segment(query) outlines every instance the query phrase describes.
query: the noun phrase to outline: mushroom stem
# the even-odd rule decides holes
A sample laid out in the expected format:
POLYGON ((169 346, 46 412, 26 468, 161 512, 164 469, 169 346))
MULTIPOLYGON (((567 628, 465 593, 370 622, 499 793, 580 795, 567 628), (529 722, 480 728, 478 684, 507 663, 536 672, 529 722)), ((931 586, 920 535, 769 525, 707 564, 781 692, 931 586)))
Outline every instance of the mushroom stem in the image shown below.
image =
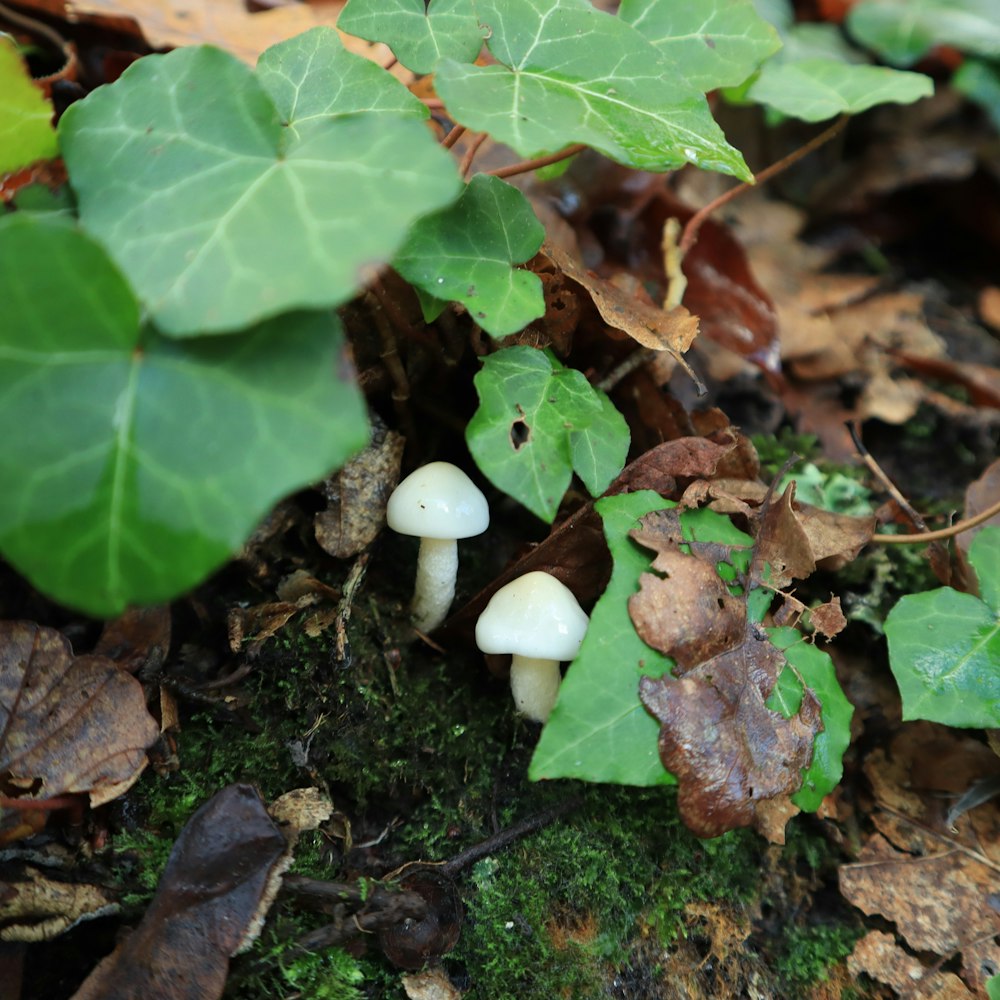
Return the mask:
POLYGON ((535 657, 513 654, 510 676, 511 687, 517 711, 531 720, 544 723, 547 719, 556 701, 561 680, 560 666, 559 661, 547 658, 535 657))
POLYGON ((411 612, 415 627, 423 632, 431 632, 445 619, 454 597, 458 565, 458 553, 456 539, 443 539, 423 537, 420 543, 414 592, 411 604, 411 612))

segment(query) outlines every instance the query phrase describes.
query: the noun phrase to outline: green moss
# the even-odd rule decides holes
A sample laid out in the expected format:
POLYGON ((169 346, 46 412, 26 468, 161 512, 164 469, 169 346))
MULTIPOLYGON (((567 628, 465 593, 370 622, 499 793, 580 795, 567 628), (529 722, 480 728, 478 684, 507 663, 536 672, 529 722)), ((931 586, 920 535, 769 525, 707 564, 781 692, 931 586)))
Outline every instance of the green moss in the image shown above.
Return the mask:
POLYGON ((791 927, 785 936, 783 953, 777 958, 776 971, 788 989, 800 991, 813 984, 827 979, 830 967, 848 956, 863 933, 862 929, 844 925, 821 925, 808 927, 791 927))
POLYGON ((365 974, 359 961, 340 948, 329 948, 320 952, 290 957, 291 941, 323 921, 314 917, 302 918, 283 914, 277 919, 271 919, 251 951, 234 962, 225 993, 227 1000, 247 1000, 308 998, 312 1000, 362 1000, 363 994, 358 987, 365 981, 365 974))
POLYGON ((473 868, 467 902, 467 922, 454 956, 466 966, 481 1000, 515 996, 522 1000, 605 997, 616 970, 627 963, 635 941, 653 928, 665 944, 678 934, 683 907, 690 901, 711 898, 738 901, 752 897, 757 874, 757 840, 742 832, 708 842, 697 841, 679 822, 671 793, 601 787, 589 789, 582 809, 473 868))

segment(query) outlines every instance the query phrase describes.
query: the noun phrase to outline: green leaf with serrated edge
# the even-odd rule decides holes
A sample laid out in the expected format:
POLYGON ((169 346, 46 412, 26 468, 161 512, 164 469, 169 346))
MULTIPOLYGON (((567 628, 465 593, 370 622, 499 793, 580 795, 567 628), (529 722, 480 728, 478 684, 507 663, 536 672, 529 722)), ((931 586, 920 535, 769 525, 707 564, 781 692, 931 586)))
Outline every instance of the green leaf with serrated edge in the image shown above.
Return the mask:
POLYGON ((366 409, 345 362, 337 321, 327 313, 291 313, 234 337, 171 341, 140 327, 138 304, 123 277, 97 244, 59 217, 15 214, 0 221, 0 420, 10 431, 0 455, 0 550, 13 565, 54 599, 94 615, 111 617, 129 605, 166 601, 189 589, 232 555, 280 496, 323 477, 366 443, 366 409))
POLYGON ((38 161, 55 157, 59 153, 55 129, 52 124, 53 109, 40 90, 33 82, 13 40, 9 35, 0 33, 0 145, 0 174, 14 171, 38 161))
POLYGON ((476 175, 456 203, 416 222, 392 266, 408 281, 435 299, 461 302, 482 328, 497 338, 517 332, 546 311, 540 278, 534 273, 512 266, 530 260, 537 252, 546 234, 523 193, 496 177, 476 175))
POLYGON ((843 771, 842 759, 850 742, 850 726, 853 710, 837 680, 834 666, 828 654, 806 641, 795 628, 767 628, 771 643, 783 651, 787 662, 780 675, 775 689, 766 706, 789 718, 798 711, 803 692, 802 681, 812 690, 821 706, 822 731, 816 736, 810 765, 803 773, 803 786, 792 797, 792 802, 802 810, 812 812, 819 808, 823 800, 840 782, 843 771))
POLYGON ((973 596, 946 587, 901 598, 886 618, 885 629, 889 647, 890 665, 903 698, 903 720, 924 719, 957 727, 1000 728, 1000 616, 998 612, 1000 581, 1000 528, 985 528, 976 537, 970 549, 970 560, 980 577, 981 591, 994 606, 973 596))
POLYGON ((336 22, 341 30, 369 41, 382 42, 389 46, 400 63, 417 73, 431 73, 442 58, 451 58, 461 62, 474 62, 482 49, 484 33, 476 16, 473 0, 433 0, 428 4, 421 0, 349 0, 336 22))
MULTIPOLYGON (((547 522, 551 524, 574 471, 573 434, 586 429, 616 440, 625 428, 622 421, 611 416, 599 393, 580 372, 563 367, 550 353, 519 345, 489 355, 474 380, 481 404, 467 426, 466 439, 469 450, 481 471, 491 482, 547 522)), ((607 447, 589 449, 584 470, 594 485, 614 477, 621 467, 599 465, 591 469, 591 460, 616 462, 620 446, 613 439, 607 447)))
MULTIPOLYGON (((421 122, 381 112, 355 114, 357 90, 345 92, 347 113, 339 117, 312 117, 299 133, 294 120, 284 126, 274 100, 251 69, 221 50, 203 45, 145 57, 131 65, 116 83, 100 88, 68 110, 59 126, 68 171, 79 198, 82 225, 105 245, 159 328, 171 336, 230 331, 294 308, 324 308, 341 303, 357 292, 364 267, 392 258, 413 220, 452 201, 462 190, 452 162, 421 122)), ((322 74, 305 75, 296 103, 299 108, 323 108, 322 74)), ((284 104, 289 88, 271 69, 265 75, 284 104)), ((281 60, 289 77, 299 72, 292 58, 281 60)))
POLYGON ((430 113, 426 106, 394 77, 370 60, 345 49, 336 30, 320 26, 271 47, 260 55, 255 73, 264 89, 270 96, 281 119, 300 137, 316 124, 323 124, 337 117, 362 112, 387 114, 425 120, 430 113))
POLYGON ((907 104, 933 94, 933 82, 925 75, 880 67, 853 65, 827 59, 806 59, 798 62, 766 64, 746 95, 749 99, 792 117, 811 122, 822 121, 843 113, 856 114, 878 104, 891 103, 907 104))
POLYGON ((618 16, 634 27, 681 70, 688 82, 704 93, 725 86, 735 86, 741 83, 781 46, 777 31, 758 14, 751 0, 704 0, 696 4, 678 3, 674 0, 622 0, 618 16))
POLYGON ((603 519, 604 531, 613 561, 612 575, 606 589, 592 611, 587 635, 561 686, 558 701, 543 730, 528 770, 530 779, 569 778, 644 786, 676 783, 660 762, 658 751, 659 723, 645 711, 637 695, 640 676, 660 677, 671 669, 674 661, 646 645, 637 634, 628 613, 628 598, 638 590, 639 575, 649 569, 650 555, 627 536, 644 514, 676 505, 647 490, 599 499, 594 506, 603 519))
POLYGON ((951 84, 955 89, 980 106, 989 117, 994 127, 1000 130, 1000 67, 995 63, 974 59, 966 59, 952 77, 951 84))
POLYGON ((995 0, 862 0, 848 12, 846 23, 849 32, 859 42, 875 51, 886 61, 902 66, 912 65, 934 46, 948 45, 970 54, 994 58, 1000 57, 1000 8, 995 0))
MULTIPOLYGON (((664 769, 658 753, 659 723, 643 709, 637 692, 641 676, 661 677, 675 665, 672 659, 646 645, 635 630, 628 611, 628 598, 639 590, 639 576, 650 569, 651 553, 627 537, 646 513, 676 506, 651 490, 601 498, 594 504, 604 523, 604 530, 613 561, 611 581, 592 611, 587 635, 561 686, 557 703, 543 731, 528 772, 531 779, 568 778, 636 785, 674 784, 674 778, 664 769)), ((707 509, 683 513, 680 524, 685 538, 748 547, 752 541, 726 518, 707 509)))
POLYGON ((474 66, 443 59, 435 75, 435 88, 456 121, 478 131, 486 131, 524 156, 533 156, 581 142, 628 166, 661 172, 688 163, 750 179, 750 174, 741 155, 729 145, 709 112, 704 96, 636 30, 618 18, 594 9, 587 0, 476 0, 478 19, 489 29, 488 46, 500 65, 474 66))
POLYGON ((574 470, 583 482, 591 496, 600 496, 624 467, 630 442, 630 433, 628 424, 604 392, 595 390, 602 412, 584 428, 570 432, 571 458, 574 470))

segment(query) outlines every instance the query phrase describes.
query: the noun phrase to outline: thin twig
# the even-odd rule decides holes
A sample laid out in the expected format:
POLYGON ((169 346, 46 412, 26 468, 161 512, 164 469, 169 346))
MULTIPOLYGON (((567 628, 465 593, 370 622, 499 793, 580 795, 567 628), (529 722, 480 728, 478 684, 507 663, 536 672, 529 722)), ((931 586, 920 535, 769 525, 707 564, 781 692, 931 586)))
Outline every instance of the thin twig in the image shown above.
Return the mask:
POLYGON ((827 129, 799 148, 754 176, 754 181, 743 183, 724 193, 702 208, 691 217, 685 226, 679 244, 679 250, 682 256, 686 254, 697 240, 698 233, 705 220, 718 209, 747 190, 770 179, 794 164, 834 137, 845 127, 849 117, 845 113, 827 129))
POLYGON ((503 178, 529 172, 538 169, 554 164, 578 154, 587 148, 586 144, 575 144, 564 149, 560 152, 537 158, 518 162, 511 165, 486 172, 488 175, 503 178))
POLYGON ((466 177, 470 171, 475 156, 481 146, 489 136, 486 132, 480 132, 471 141, 462 159, 459 169, 460 176, 466 177))
POLYGON ((922 517, 906 499, 863 444, 857 424, 853 421, 848 421, 845 425, 859 454, 866 465, 890 494, 914 525, 924 533, 928 530, 922 517))

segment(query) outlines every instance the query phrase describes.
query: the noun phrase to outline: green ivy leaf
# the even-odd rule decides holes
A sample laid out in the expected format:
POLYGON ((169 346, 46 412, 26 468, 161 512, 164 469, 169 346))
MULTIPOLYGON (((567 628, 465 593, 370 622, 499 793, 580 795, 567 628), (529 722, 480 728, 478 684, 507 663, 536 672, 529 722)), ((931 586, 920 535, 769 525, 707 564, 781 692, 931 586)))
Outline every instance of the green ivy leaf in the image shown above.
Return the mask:
POLYGON ((970 547, 969 558, 978 575, 982 599, 944 587, 926 593, 903 596, 886 618, 885 629, 889 647, 890 665, 902 695, 904 720, 925 719, 956 727, 997 728, 1000 724, 1000 528, 988 527, 979 532, 970 547))
POLYGON ((486 131, 524 156, 533 156, 574 143, 583 143, 628 166, 661 172, 688 163, 750 179, 750 174, 741 155, 729 145, 710 114, 703 94, 684 80, 684 67, 674 67, 635 29, 618 18, 594 9, 587 0, 476 0, 479 21, 488 28, 488 47, 500 65, 476 66, 443 59, 434 78, 437 91, 456 120, 478 131, 486 131))
POLYGON ((792 802, 806 812, 816 811, 825 797, 839 784, 843 771, 843 756, 850 742, 850 726, 853 710, 837 680, 834 666, 829 655, 804 640, 802 634, 793 628, 768 628, 768 634, 773 645, 783 651, 787 662, 766 705, 789 718, 798 711, 803 692, 802 681, 812 690, 820 702, 823 730, 816 737, 810 766, 803 773, 803 786, 792 798, 792 802))
POLYGON ((627 422, 608 397, 602 392, 595 390, 602 411, 586 428, 570 430, 570 449, 573 469, 583 482, 591 496, 598 496, 602 494, 624 467, 630 442, 630 432, 627 422))
POLYGON ((17 213, 0 222, 0 423, 13 429, 0 455, 0 548, 11 563, 54 599, 97 616, 114 616, 128 605, 168 600, 189 589, 232 555, 280 496, 324 476, 366 443, 367 425, 364 404, 344 360, 336 320, 324 313, 288 314, 237 337, 171 341, 140 325, 140 308, 123 277, 98 245, 60 217, 17 213))
POLYGON ((473 0, 433 0, 428 4, 421 0, 350 0, 337 20, 338 27, 348 33, 372 42, 382 42, 390 47, 401 64, 417 73, 431 73, 443 57, 470 63, 475 61, 482 47, 483 35, 474 9, 473 0))
POLYGON ((811 58, 792 62, 777 62, 765 64, 759 76, 746 93, 748 98, 789 116, 812 122, 822 121, 843 113, 856 114, 878 104, 889 103, 907 104, 933 94, 933 82, 925 75, 880 67, 854 65, 824 58, 811 58))
MULTIPOLYGON (((639 588, 639 575, 649 571, 650 553, 627 537, 646 513, 676 506, 650 490, 602 498, 596 502, 613 561, 612 575, 606 590, 593 609, 587 635, 560 688, 558 702, 544 728, 529 769, 530 779, 567 778, 645 786, 676 783, 664 768, 658 754, 659 723, 643 708, 637 692, 641 676, 661 677, 675 665, 673 660, 647 645, 637 634, 628 612, 628 600, 639 588)), ((705 509, 685 513, 680 520, 685 539, 749 547, 751 539, 720 514, 705 509)), ((745 562, 746 553, 733 552, 737 562, 745 562)))
POLYGON ((1000 20, 996 0, 863 0, 849 11, 846 23, 849 32, 860 42, 876 52, 887 61, 900 66, 910 66, 936 45, 950 45, 966 53, 993 58, 1000 57, 1000 20))
POLYGON ((640 676, 660 677, 671 669, 674 661, 646 645, 637 634, 628 613, 628 598, 638 590, 639 575, 649 569, 649 555, 627 536, 644 514, 675 505, 649 490, 603 498, 594 505, 603 519, 604 531, 613 560, 612 576, 606 589, 592 611, 587 635, 561 686, 558 701, 541 734, 529 768, 530 779, 569 778, 642 786, 675 784, 674 778, 664 769, 658 754, 659 723, 644 710, 637 693, 640 676))
POLYGON ((455 204, 416 222, 393 265, 401 275, 431 298, 424 315, 430 321, 439 314, 441 300, 460 301, 479 325, 494 337, 502 337, 519 331, 546 311, 540 278, 532 272, 511 267, 531 259, 537 252, 546 234, 523 193, 496 177, 476 175, 455 204))
POLYGON ((492 483, 551 524, 574 471, 573 435, 583 432, 612 439, 602 447, 590 446, 583 470, 593 485, 608 481, 621 471, 628 442, 625 421, 610 417, 600 392, 592 387, 580 372, 563 367, 550 353, 524 346, 503 349, 488 357, 474 380, 481 404, 467 426, 466 437, 469 450, 481 471, 492 483))
POLYGON ((345 50, 335 29, 318 27, 270 47, 259 57, 256 73, 261 85, 270 96, 282 120, 295 133, 301 137, 311 128, 345 115, 365 112, 426 120, 429 116, 428 108, 400 82, 370 60, 345 50))
POLYGON ((14 41, 9 35, 0 33, 0 110, 0 174, 14 171, 38 161, 55 157, 58 153, 56 133, 52 123, 53 109, 40 90, 33 82, 14 41))
MULTIPOLYGON (((320 51, 328 59, 334 36, 328 29, 323 40, 314 35, 262 55, 262 79, 231 55, 209 46, 191 47, 137 60, 115 84, 102 87, 66 111, 59 128, 69 174, 79 195, 82 225, 106 246, 162 332, 176 336, 229 331, 294 308, 323 308, 341 303, 356 293, 364 267, 392 258, 413 220, 454 200, 461 188, 447 152, 440 149, 422 123, 383 111, 356 113, 359 105, 373 99, 366 71, 356 70, 334 104, 329 101, 327 74, 307 72, 320 51), (283 123, 281 109, 304 115, 283 123)), ((398 83, 382 73, 389 106, 398 98, 398 83)))
POLYGON ((682 70, 687 81, 702 92, 740 84, 756 70, 762 62, 781 47, 781 41, 775 29, 758 14, 751 0, 703 0, 697 4, 678 3, 673 0, 622 0, 618 15, 642 33, 644 37, 682 70))

